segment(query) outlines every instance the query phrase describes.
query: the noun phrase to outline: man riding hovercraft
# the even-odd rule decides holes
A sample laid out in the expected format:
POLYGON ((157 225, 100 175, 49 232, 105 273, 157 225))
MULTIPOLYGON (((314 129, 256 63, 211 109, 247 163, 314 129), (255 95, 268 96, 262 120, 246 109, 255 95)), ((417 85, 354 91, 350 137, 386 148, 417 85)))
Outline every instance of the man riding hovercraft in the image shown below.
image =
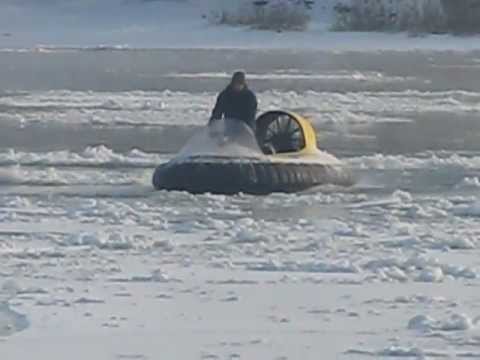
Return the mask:
POLYGON ((156 190, 185 191, 195 194, 208 193, 230 195, 241 193, 263 195, 275 192, 298 192, 322 185, 351 186, 354 182, 353 175, 346 165, 332 155, 318 149, 315 129, 307 118, 292 112, 280 110, 267 111, 256 118, 257 100, 255 95, 247 86, 245 72, 235 72, 230 83, 218 96, 207 129, 201 130, 188 141, 176 156, 156 168, 152 181, 156 190))
POLYGON ((209 125, 216 120, 221 120, 222 118, 233 119, 244 122, 246 124, 255 132, 255 125, 257 109, 257 99, 255 93, 248 88, 246 81, 246 73, 239 71, 233 74, 230 84, 218 95, 209 123, 209 125))
MULTIPOLYGON (((219 134, 215 134, 215 122, 224 119, 245 124, 251 129, 253 134, 257 134, 257 129, 256 118, 258 106, 257 98, 254 92, 248 87, 245 72, 241 71, 237 71, 233 75, 230 82, 227 86, 218 96, 208 124, 210 128, 212 136, 223 137, 219 134)), ((275 150, 272 144, 259 142, 260 147, 265 154, 274 154, 275 150)), ((225 137, 223 141, 228 141, 225 137)))

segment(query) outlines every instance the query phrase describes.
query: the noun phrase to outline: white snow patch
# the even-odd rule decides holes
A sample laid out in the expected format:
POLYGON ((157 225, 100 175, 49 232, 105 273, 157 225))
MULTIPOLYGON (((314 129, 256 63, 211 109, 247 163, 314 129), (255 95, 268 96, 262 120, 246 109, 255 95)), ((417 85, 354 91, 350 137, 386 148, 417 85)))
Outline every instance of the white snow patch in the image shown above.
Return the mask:
POLYGON ((480 202, 476 202, 466 205, 460 205, 454 208, 453 210, 454 214, 458 216, 469 217, 480 217, 480 202))
POLYGON ((276 262, 271 260, 266 262, 260 262, 252 264, 248 264, 246 267, 247 270, 254 271, 279 272, 295 272, 318 273, 335 273, 354 274, 362 272, 359 267, 353 264, 348 260, 343 260, 335 262, 324 262, 320 261, 310 262, 276 262))
POLYGON ((26 329, 31 325, 26 315, 21 314, 11 309, 7 303, 0 303, 0 337, 10 336, 18 332, 22 331, 26 329))
POLYGON ((421 270, 420 274, 418 275, 416 280, 422 282, 431 282, 431 283, 443 281, 444 277, 443 270, 439 267, 432 267, 425 269, 421 270))
MULTIPOLYGON (((350 80, 376 82, 393 82, 402 82, 416 80, 414 77, 387 76, 379 72, 375 72, 345 71, 347 70, 333 72, 321 73, 302 73, 298 71, 289 71, 279 70, 271 73, 261 74, 249 73, 248 78, 252 80, 319 80, 323 81, 344 80, 350 80)), ((166 75, 166 77, 171 78, 202 79, 214 79, 218 78, 228 80, 232 75, 225 72, 220 73, 179 73, 166 75)))
POLYGON ((393 345, 386 348, 377 351, 363 350, 352 349, 345 353, 351 355, 356 355, 371 356, 376 358, 381 357, 404 358, 402 357, 409 358, 423 359, 428 357, 435 358, 443 358, 448 356, 448 354, 444 352, 437 351, 431 350, 425 350, 421 348, 417 347, 408 347, 393 345))
POLYGON ((17 167, 13 167, 9 169, 0 169, 0 185, 9 185, 23 183, 24 179, 19 172, 17 167))
POLYGON ((104 250, 129 250, 139 245, 140 244, 136 244, 135 238, 130 236, 119 233, 76 233, 67 236, 63 239, 58 240, 58 244, 62 246, 88 246, 98 248, 104 250))
POLYGON ((443 305, 450 307, 454 307, 457 306, 457 303, 444 297, 440 296, 416 295, 400 295, 402 296, 397 296, 392 299, 384 299, 376 298, 366 301, 365 304, 412 304, 417 306, 420 305, 427 305, 432 307, 435 309, 443 305))
POLYGON ((465 177, 460 183, 456 185, 456 188, 462 189, 466 188, 464 189, 480 188, 480 181, 479 177, 465 177))
POLYGON ((80 298, 79 298, 72 303, 77 304, 85 304, 83 305, 92 304, 104 304, 105 302, 104 300, 93 298, 82 297, 80 298))
MULTIPOLYGON (((67 150, 43 153, 37 153, 23 152, 13 149, 0 153, 0 165, 49 166, 71 166, 96 167, 100 166, 113 167, 127 166, 128 167, 149 167, 157 165, 166 159, 156 154, 149 154, 135 149, 125 154, 116 153, 111 149, 103 145, 92 147, 87 147, 83 152, 79 153, 72 152, 67 150)), ((3 177, 0 171, 0 182, 12 181, 17 182, 20 180, 24 182, 29 180, 18 174, 18 167, 12 172, 7 172, 3 177)), ((60 181, 52 175, 54 181, 60 181)))
POLYGON ((270 241, 269 237, 263 234, 257 232, 253 230, 245 229, 241 229, 236 235, 234 239, 235 244, 236 243, 269 243, 270 241))
POLYGON ((397 169, 401 170, 449 168, 453 170, 458 169, 467 169, 471 170, 476 169, 480 169, 480 157, 476 156, 471 157, 454 154, 445 157, 441 157, 436 154, 432 154, 427 157, 414 157, 403 155, 389 155, 378 154, 370 156, 363 156, 350 159, 349 164, 353 167, 360 169, 392 170, 397 169))
POLYGON ((419 315, 412 318, 408 323, 408 329, 413 330, 419 330, 423 332, 438 331, 443 331, 447 332, 454 331, 466 331, 472 329, 476 326, 475 322, 471 318, 464 314, 450 314, 446 319, 436 320, 428 316, 424 315, 419 315))
POLYGON ((450 276, 454 278, 474 279, 478 277, 478 270, 465 266, 458 265, 442 264, 437 258, 429 258, 423 255, 406 258, 394 257, 377 260, 372 260, 364 264, 362 268, 369 270, 380 275, 381 278, 389 278, 388 275, 393 269, 394 278, 398 277, 396 269, 400 269, 406 274, 420 282, 439 282, 443 280, 445 276, 450 276))
POLYGON ((443 250, 447 249, 456 250, 472 250, 477 248, 478 244, 478 240, 476 237, 466 234, 462 236, 447 234, 440 237, 434 236, 426 236, 422 237, 416 236, 399 236, 381 242, 384 247, 391 248, 395 248, 403 250, 408 248, 423 249, 428 249, 443 250))
POLYGON ((150 275, 133 275, 129 277, 119 277, 111 278, 108 280, 112 282, 127 283, 151 283, 149 282, 160 283, 181 282, 181 280, 170 277, 167 273, 160 269, 153 270, 150 275))
POLYGON ((39 248, 23 247, 14 247, 12 248, 8 248, 4 250, 0 250, 0 256, 12 257, 17 259, 32 260, 49 259, 47 258, 56 259, 63 258, 67 255, 56 248, 48 247, 39 248))

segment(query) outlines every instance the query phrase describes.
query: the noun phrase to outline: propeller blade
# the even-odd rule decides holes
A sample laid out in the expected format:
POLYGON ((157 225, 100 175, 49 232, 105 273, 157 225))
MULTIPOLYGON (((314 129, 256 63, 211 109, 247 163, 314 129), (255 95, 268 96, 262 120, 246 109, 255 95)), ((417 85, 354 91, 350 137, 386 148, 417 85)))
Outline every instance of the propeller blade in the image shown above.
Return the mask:
POLYGON ((301 129, 298 127, 296 128, 288 134, 291 136, 295 136, 293 135, 299 134, 300 136, 301 129))
POLYGON ((292 129, 292 124, 294 124, 294 121, 290 118, 288 118, 287 125, 286 130, 285 128, 286 132, 288 132, 289 134, 291 127, 292 129))

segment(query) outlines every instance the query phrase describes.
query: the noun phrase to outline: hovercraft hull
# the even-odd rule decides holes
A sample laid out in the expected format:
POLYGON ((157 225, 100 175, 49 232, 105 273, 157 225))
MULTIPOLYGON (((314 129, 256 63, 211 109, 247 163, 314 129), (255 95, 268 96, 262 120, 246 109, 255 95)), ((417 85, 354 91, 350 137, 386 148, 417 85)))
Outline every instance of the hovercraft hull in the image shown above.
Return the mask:
POLYGON ((160 165, 155 171, 153 177, 153 185, 157 190, 184 191, 195 194, 208 193, 228 195, 242 193, 260 195, 264 195, 276 192, 289 193, 299 192, 322 185, 350 186, 354 183, 352 173, 342 165, 317 163, 308 161, 278 161, 262 158, 236 158, 216 156, 208 157, 201 156, 176 160, 160 165))

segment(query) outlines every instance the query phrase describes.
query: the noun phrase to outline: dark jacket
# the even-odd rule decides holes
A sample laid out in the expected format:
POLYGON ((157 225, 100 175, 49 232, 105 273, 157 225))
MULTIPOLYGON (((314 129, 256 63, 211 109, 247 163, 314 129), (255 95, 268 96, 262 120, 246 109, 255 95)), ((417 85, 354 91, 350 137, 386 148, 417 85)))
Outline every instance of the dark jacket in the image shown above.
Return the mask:
POLYGON ((250 89, 246 88, 240 91, 235 91, 229 86, 220 93, 218 97, 209 122, 216 120, 222 119, 222 116, 226 118, 239 120, 244 122, 253 129, 255 129, 255 124, 257 108, 257 100, 255 94, 250 89))

